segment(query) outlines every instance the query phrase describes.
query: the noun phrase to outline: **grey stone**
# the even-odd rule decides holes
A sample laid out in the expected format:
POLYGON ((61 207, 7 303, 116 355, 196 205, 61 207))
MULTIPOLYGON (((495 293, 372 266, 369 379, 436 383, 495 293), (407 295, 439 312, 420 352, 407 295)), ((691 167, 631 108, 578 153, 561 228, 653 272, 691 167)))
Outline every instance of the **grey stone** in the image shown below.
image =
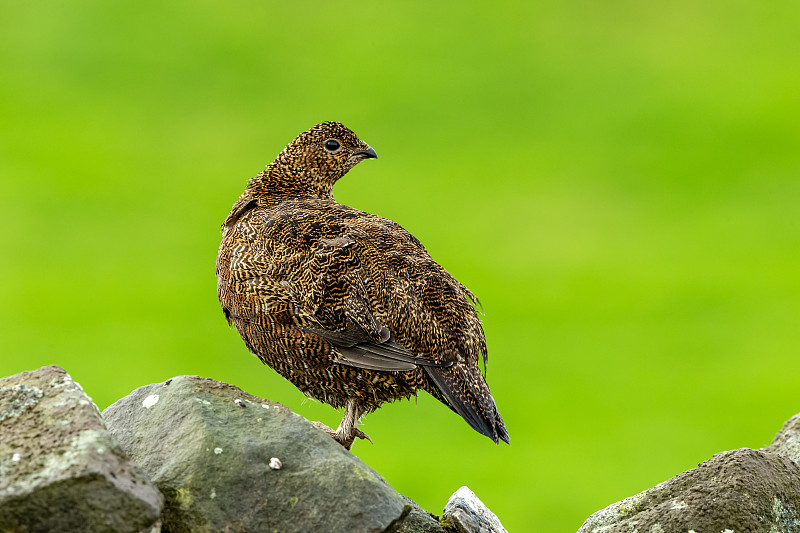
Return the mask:
POLYGON ((162 525, 160 520, 159 520, 151 526, 141 531, 140 533, 161 533, 162 531, 162 525))
POLYGON ((439 532, 437 521, 394 491, 384 479, 311 423, 280 404, 250 395, 234 386, 199 377, 181 376, 162 383, 141 387, 106 409, 103 414, 111 432, 131 457, 154 481, 166 498, 162 519, 163 530, 171 533, 231 531, 244 532, 354 532, 439 532), (421 519, 427 529, 411 529, 411 519, 421 519))
POLYGON ((462 486, 449 499, 444 509, 444 522, 454 528, 459 533, 507 533, 499 520, 468 487, 462 486))
POLYGON ((438 517, 429 513, 423 509, 411 499, 404 496, 408 512, 397 522, 387 529, 385 533, 446 533, 453 530, 445 530, 440 523, 438 517))
POLYGON ((797 463, 800 463, 800 414, 796 414, 784 424, 783 428, 779 431, 771 444, 766 450, 785 456, 797 463))
POLYGON ((616 503, 590 516, 579 529, 579 533, 597 533, 648 532, 657 533, 718 532, 745 532, 796 533, 800 528, 800 467, 789 458, 769 449, 757 450, 745 448, 719 453, 697 467, 633 496, 616 503))
POLYGON ((0 532, 137 532, 149 527, 158 519, 163 499, 158 491, 127 458, 105 428, 97 408, 76 382, 62 369, 56 366, 49 366, 0 379, 0 510, 0 532))

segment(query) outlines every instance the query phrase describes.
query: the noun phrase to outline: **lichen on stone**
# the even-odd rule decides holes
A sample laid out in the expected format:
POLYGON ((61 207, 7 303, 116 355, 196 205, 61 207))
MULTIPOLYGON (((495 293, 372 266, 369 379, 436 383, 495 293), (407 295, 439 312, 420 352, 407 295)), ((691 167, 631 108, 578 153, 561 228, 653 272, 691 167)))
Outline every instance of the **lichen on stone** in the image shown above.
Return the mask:
POLYGON ((35 387, 29 387, 24 384, 18 384, 11 387, 0 387, 0 406, 3 406, 0 410, 0 422, 8 418, 19 416, 34 406, 43 395, 43 391, 35 387))
POLYGON ((175 501, 179 508, 184 509, 188 509, 193 503, 194 499, 189 488, 177 488, 175 496, 175 501))

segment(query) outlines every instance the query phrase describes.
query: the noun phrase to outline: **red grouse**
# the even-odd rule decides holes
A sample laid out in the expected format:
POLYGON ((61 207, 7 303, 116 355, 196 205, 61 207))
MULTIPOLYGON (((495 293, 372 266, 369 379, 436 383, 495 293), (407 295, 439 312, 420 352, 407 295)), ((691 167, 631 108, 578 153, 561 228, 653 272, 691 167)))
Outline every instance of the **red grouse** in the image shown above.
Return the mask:
POLYGON ((486 364, 487 348, 473 294, 430 257, 423 245, 410 233, 393 221, 337 203, 332 195, 332 185, 362 160, 378 157, 375 151, 339 122, 323 122, 296 137, 263 172, 252 178, 223 223, 223 235, 217 259, 218 296, 228 322, 235 325, 249 350, 308 396, 345 411, 337 431, 320 425, 348 450, 356 437, 369 438, 357 428, 359 418, 389 401, 412 397, 422 388, 464 418, 471 427, 495 441, 510 439, 478 363, 482 357, 486 364))

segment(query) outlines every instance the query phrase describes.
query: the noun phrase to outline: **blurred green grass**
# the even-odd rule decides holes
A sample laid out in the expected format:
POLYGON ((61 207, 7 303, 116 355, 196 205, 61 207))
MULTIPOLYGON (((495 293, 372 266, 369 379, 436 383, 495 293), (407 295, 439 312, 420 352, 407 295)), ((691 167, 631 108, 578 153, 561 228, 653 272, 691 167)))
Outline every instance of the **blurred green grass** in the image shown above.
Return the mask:
POLYGON ((563 2, 343 4, 91 2, 0 3, 0 247, 0 376, 55 363, 65 367, 102 408, 136 387, 180 374, 198 374, 234 383, 251 393, 282 402, 308 418, 338 423, 334 410, 310 401, 248 354, 235 332, 227 328, 216 301, 214 267, 219 225, 250 176, 260 171, 295 134, 322 120, 341 120, 377 149, 381 159, 355 168, 335 189, 338 201, 397 220, 424 242, 432 254, 483 301, 490 356, 488 379, 510 430, 513 445, 496 447, 428 396, 385 407, 364 422, 376 445, 357 444, 355 452, 402 492, 436 513, 457 487, 466 483, 495 511, 510 531, 572 531, 593 511, 672 476, 725 449, 766 446, 783 421, 800 410, 800 275, 800 98, 798 4, 791 2, 620 3, 563 2))

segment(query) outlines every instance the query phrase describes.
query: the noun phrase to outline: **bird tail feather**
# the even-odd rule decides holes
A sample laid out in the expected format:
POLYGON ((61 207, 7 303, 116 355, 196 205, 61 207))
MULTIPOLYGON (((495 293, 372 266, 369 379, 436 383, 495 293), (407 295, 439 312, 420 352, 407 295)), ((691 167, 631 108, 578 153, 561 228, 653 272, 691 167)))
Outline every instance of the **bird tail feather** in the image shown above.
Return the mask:
POLYGON ((455 364, 447 367, 424 366, 424 371, 433 383, 436 390, 434 394, 465 420, 472 428, 491 439, 497 444, 500 439, 509 444, 509 435, 488 387, 479 372, 471 373, 463 364, 455 364))

